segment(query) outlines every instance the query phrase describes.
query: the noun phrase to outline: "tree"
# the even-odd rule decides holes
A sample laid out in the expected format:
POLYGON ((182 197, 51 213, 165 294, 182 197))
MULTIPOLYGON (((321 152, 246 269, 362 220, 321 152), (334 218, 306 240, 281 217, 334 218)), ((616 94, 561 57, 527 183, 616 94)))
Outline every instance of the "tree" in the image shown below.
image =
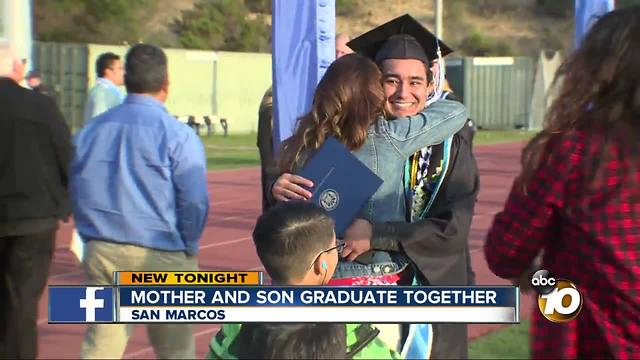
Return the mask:
POLYGON ((475 56, 510 56, 514 54, 510 46, 505 42, 486 37, 478 32, 474 32, 463 39, 459 45, 459 47, 466 55, 475 56))
POLYGON ((262 15, 251 15, 248 8, 243 1, 231 0, 199 0, 192 9, 183 11, 182 18, 173 22, 173 30, 177 35, 182 46, 189 48, 212 50, 269 52, 271 43, 271 31, 269 26, 262 15))
POLYGON ((251 12, 258 13, 262 13, 271 15, 272 13, 272 0, 244 0, 244 2, 247 7, 251 12))
POLYGON ((82 1, 70 0, 40 0, 34 2, 35 26, 36 39, 47 41, 80 42, 94 42, 118 44, 126 41, 132 43, 138 42, 143 33, 143 22, 139 20, 146 14, 153 13, 157 2, 153 0, 86 0, 82 1))
POLYGON ((537 0, 538 7, 541 9, 542 13, 548 16, 559 18, 566 18, 572 15, 574 10, 574 1, 568 0, 537 0))
POLYGON ((359 0, 335 0, 335 11, 337 16, 356 16, 360 14, 361 10, 361 4, 359 0))
POLYGON ((615 8, 618 9, 633 6, 640 6, 640 0, 618 0, 616 1, 615 2, 615 8))

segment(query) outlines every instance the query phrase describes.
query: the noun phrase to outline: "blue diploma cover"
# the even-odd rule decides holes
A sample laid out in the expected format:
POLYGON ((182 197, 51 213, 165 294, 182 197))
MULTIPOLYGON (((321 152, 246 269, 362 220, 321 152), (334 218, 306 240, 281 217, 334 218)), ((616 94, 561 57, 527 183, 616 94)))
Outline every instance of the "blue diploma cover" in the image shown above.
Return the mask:
POLYGON ((314 182, 314 188, 309 189, 314 196, 310 200, 321 206, 331 215, 335 222, 336 237, 342 237, 344 232, 356 217, 365 203, 377 190, 383 181, 364 164, 359 160, 341 143, 333 137, 329 137, 298 174, 314 182))

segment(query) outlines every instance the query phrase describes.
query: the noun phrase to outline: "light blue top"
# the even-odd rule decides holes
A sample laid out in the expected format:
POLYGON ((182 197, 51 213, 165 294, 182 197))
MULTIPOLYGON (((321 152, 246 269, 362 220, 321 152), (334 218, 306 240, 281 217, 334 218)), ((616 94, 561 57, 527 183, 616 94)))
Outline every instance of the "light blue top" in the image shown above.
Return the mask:
POLYGON ((374 125, 369 128, 366 141, 361 148, 352 153, 384 181, 378 190, 365 205, 359 216, 373 222, 398 221, 406 221, 406 208, 405 191, 403 182, 404 166, 408 158, 419 149, 440 143, 461 129, 466 122, 468 115, 466 108, 459 102, 447 100, 438 100, 417 115, 389 120, 380 117, 374 125))
POLYGON ((84 125, 88 124, 91 119, 120 104, 124 101, 124 96, 118 87, 109 80, 102 78, 98 78, 94 87, 90 89, 87 98, 84 115, 84 125))
POLYGON ((163 104, 150 96, 130 94, 122 104, 98 116, 74 137, 75 153, 71 168, 71 191, 74 216, 78 232, 84 240, 99 239, 170 251, 184 251, 191 256, 197 253, 200 238, 205 225, 209 206, 206 176, 206 159, 202 143, 193 130, 178 121, 168 113, 163 104))

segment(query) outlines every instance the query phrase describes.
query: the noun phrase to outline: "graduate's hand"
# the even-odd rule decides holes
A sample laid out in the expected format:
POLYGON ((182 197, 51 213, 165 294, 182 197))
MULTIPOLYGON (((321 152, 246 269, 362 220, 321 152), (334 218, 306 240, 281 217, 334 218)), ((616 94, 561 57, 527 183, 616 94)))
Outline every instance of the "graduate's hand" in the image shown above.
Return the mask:
POLYGON ((287 173, 280 175, 271 189, 273 197, 278 201, 301 200, 309 200, 313 194, 302 187, 303 186, 310 188, 314 186, 313 182, 303 177, 287 173))
POLYGON ((348 260, 353 261, 359 256, 367 251, 371 250, 371 239, 373 232, 372 225, 367 220, 361 219, 356 219, 345 232, 344 237, 345 247, 341 255, 348 260))

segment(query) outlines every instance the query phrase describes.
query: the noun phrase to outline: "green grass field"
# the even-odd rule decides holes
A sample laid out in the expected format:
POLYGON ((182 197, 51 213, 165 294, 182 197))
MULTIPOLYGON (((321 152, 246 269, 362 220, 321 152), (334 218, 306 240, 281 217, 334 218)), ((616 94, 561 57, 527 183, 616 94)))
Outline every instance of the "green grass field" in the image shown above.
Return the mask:
POLYGON ((220 135, 202 136, 201 138, 206 149, 208 170, 214 170, 229 169, 245 167, 260 166, 259 154, 256 143, 256 134, 249 134, 247 135, 233 135, 226 137, 220 135))
POLYGON ((469 346, 469 355, 470 359, 529 359, 529 329, 530 325, 529 321, 523 321, 519 324, 511 325, 495 332, 483 336, 471 342, 469 346))
POLYGON ((491 144, 519 141, 528 140, 534 136, 536 132, 523 130, 501 131, 481 130, 476 133, 474 140, 474 145, 491 144))
MULTIPOLYGON (((209 170, 231 169, 236 168, 258 166, 260 165, 259 155, 256 143, 256 134, 248 134, 246 135, 233 135, 226 137, 220 135, 202 136, 201 138, 205 147, 207 155, 207 161, 209 170)), ((515 131, 479 131, 476 135, 474 141, 475 145, 500 143, 525 140, 533 136, 533 132, 515 131)))

